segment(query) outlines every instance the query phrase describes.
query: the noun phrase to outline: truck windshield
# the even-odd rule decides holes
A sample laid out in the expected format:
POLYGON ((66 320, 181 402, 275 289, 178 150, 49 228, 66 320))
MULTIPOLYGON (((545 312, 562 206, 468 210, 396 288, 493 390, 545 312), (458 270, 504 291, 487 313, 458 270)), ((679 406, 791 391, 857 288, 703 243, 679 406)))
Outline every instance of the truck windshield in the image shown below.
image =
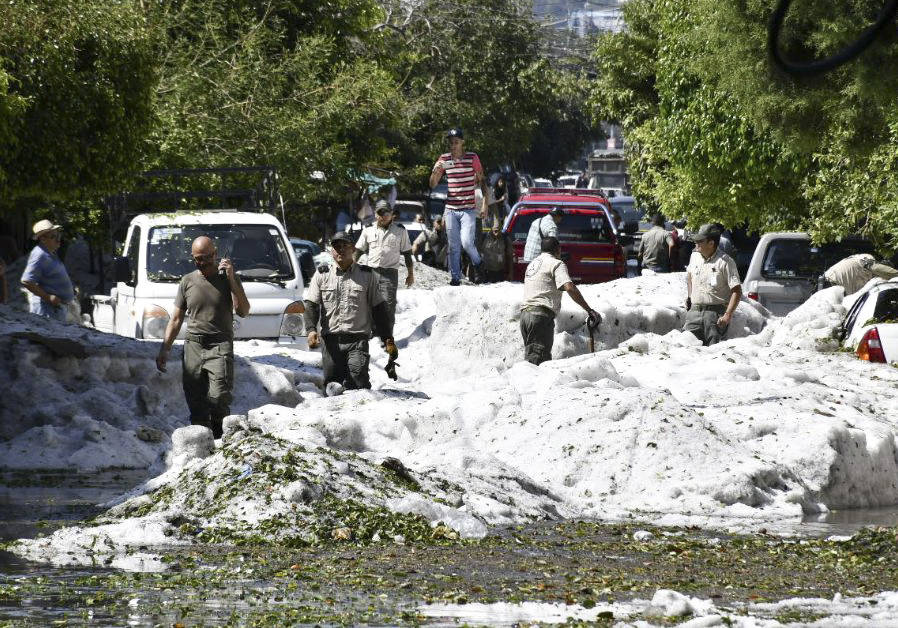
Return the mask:
MULTIPOLYGON (((587 213, 567 213, 562 220, 558 227, 558 238, 560 242, 572 242, 607 243, 612 241, 612 233, 605 216, 604 212, 591 211, 587 213)), ((509 230, 513 240, 526 241, 531 224, 538 218, 545 216, 545 212, 538 213, 520 213, 515 219, 509 230)))
POLYGON ((252 224, 248 225, 213 224, 209 225, 170 225, 151 228, 148 235, 147 271, 150 281, 179 281, 182 276, 196 269, 191 257, 191 245, 194 239, 203 235, 209 236, 215 244, 218 258, 230 258, 237 273, 247 279, 269 279, 286 280, 294 278, 293 266, 290 261, 290 252, 277 229, 269 225, 252 224))

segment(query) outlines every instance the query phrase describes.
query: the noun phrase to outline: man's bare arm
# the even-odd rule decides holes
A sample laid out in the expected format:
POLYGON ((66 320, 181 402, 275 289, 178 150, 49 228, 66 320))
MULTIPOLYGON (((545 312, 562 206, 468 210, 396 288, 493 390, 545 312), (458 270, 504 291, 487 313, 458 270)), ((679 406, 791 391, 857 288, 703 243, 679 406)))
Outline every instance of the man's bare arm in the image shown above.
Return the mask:
POLYGON ((168 354, 179 332, 184 320, 184 309, 175 306, 171 317, 166 328, 163 341, 156 359, 157 369, 162 372, 166 372, 166 366, 168 354))

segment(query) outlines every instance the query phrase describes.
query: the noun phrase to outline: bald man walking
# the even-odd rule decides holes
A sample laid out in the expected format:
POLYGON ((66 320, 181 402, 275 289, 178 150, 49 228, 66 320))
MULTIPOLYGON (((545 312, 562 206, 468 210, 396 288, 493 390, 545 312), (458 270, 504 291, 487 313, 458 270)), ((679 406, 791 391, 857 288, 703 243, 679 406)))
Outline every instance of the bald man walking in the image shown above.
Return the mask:
POLYGON ((175 306, 156 360, 157 369, 165 373, 168 354, 180 330, 186 312, 189 318, 183 350, 182 367, 183 388, 193 424, 209 427, 216 439, 222 436, 222 419, 230 413, 233 384, 233 313, 245 318, 249 313, 250 306, 242 285, 229 259, 218 260, 215 245, 208 236, 200 236, 192 243, 191 254, 197 270, 182 277, 175 300, 175 306))

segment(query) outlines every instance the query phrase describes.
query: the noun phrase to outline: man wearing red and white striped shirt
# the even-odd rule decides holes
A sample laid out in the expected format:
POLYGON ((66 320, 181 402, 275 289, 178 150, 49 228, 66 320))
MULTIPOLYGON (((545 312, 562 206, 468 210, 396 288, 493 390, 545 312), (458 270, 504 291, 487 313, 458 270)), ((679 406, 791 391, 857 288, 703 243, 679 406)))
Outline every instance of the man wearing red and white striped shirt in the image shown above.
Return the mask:
POLYGON ((475 189, 480 188, 483 195, 480 217, 485 217, 487 208, 488 196, 482 166, 476 153, 464 151, 463 131, 459 128, 451 128, 447 134, 450 151, 441 155, 434 166, 429 182, 431 188, 436 187, 445 172, 448 182, 448 189, 444 217, 449 245, 448 260, 451 277, 450 285, 459 285, 461 278, 461 248, 466 251, 474 267, 475 282, 479 283, 482 279, 481 257, 475 246, 475 229, 476 225, 475 204, 475 189))

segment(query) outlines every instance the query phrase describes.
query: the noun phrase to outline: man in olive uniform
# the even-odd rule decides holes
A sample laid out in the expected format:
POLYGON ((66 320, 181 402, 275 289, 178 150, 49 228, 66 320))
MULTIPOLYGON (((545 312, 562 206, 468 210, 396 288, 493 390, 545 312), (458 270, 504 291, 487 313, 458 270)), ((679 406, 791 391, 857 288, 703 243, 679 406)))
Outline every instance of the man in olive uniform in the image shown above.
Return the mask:
POLYGON ((706 346, 718 343, 723 339, 742 294, 741 282, 735 262, 731 257, 718 249, 720 234, 711 224, 704 224, 692 237, 696 247, 686 271, 687 287, 686 316, 683 330, 692 332, 706 346))
POLYGON ((422 263, 438 268, 445 269, 448 249, 448 241, 442 217, 438 216, 433 219, 433 227, 428 229, 426 224, 412 245, 412 255, 422 255, 421 259, 422 263))
POLYGON ((367 266, 371 268, 378 277, 380 289, 387 303, 390 316, 390 324, 391 330, 395 317, 398 283, 398 269, 400 257, 404 258, 407 271, 406 287, 411 287, 414 281, 412 254, 412 248, 407 230, 403 226, 393 222, 394 216, 386 200, 378 200, 375 207, 376 222, 364 228, 355 247, 354 257, 356 262, 363 254, 367 254, 367 266))
POLYGON ((567 292, 575 302, 587 312, 589 326, 594 329, 601 321, 601 316, 587 304, 579 290, 571 280, 565 263, 560 259, 561 252, 559 240, 554 237, 546 237, 541 240, 541 253, 527 267, 524 280, 524 299, 521 306, 520 327, 525 347, 525 360, 537 365, 551 359, 551 351, 554 340, 555 318, 560 310, 562 291, 567 292))
POLYGON ((665 229, 665 217, 659 213, 652 217, 652 228, 642 236, 637 253, 637 263, 642 268, 647 268, 657 273, 665 273, 670 272, 674 241, 670 232, 665 229))
POLYGON ((191 254, 197 270, 182 277, 175 300, 174 309, 166 329, 164 339, 156 359, 157 368, 165 373, 168 354, 180 330, 186 312, 189 317, 183 350, 182 367, 182 380, 192 424, 210 427, 215 438, 222 437, 222 419, 230 413, 233 384, 233 312, 244 318, 249 314, 250 306, 242 285, 229 259, 218 260, 215 245, 209 237, 201 236, 192 241, 191 254))
POLYGON ((483 261, 484 279, 486 283, 506 281, 511 281, 513 252, 512 246, 509 238, 501 232, 500 225, 495 221, 481 243, 481 254, 483 261))
POLYGON ((305 301, 305 324, 308 331, 308 348, 322 347, 322 361, 325 385, 335 381, 345 389, 370 388, 368 340, 373 332, 383 340, 386 351, 394 361, 398 353, 392 335, 392 324, 387 303, 379 287, 378 276, 371 268, 356 263, 354 257, 355 249, 347 234, 340 232, 331 238, 331 251, 335 264, 330 266, 321 266, 311 280, 305 301))

